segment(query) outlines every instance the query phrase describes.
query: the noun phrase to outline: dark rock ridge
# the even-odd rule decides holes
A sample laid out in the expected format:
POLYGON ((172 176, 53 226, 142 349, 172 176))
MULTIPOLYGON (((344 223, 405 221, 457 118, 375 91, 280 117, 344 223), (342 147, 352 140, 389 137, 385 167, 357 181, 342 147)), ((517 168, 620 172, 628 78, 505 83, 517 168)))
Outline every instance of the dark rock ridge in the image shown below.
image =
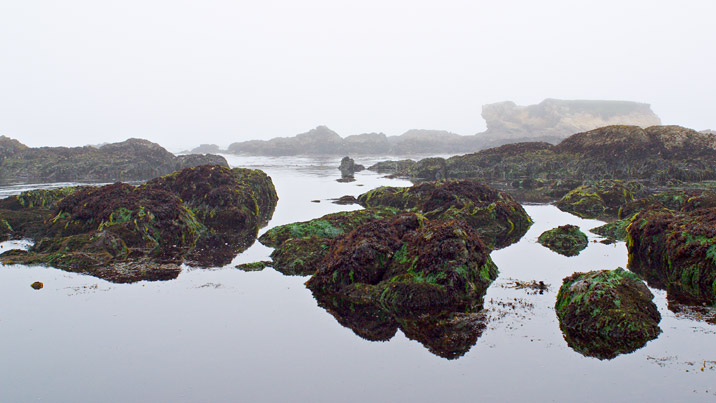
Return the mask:
POLYGON ((470 154, 448 158, 430 158, 419 161, 402 172, 394 172, 393 175, 409 177, 416 180, 455 179, 477 179, 500 189, 508 190, 519 199, 544 202, 561 198, 569 191, 580 185, 605 179, 635 180, 651 186, 676 185, 686 182, 696 182, 716 179, 716 135, 701 133, 678 126, 655 126, 644 129, 634 126, 609 126, 570 136, 556 146, 539 142, 510 144, 470 154))
POLYGON ((648 341, 657 337, 660 332, 658 324, 661 318, 656 306, 652 301, 653 295, 637 275, 621 268, 614 270, 593 271, 586 273, 576 273, 564 279, 558 294, 555 307, 562 331, 569 346, 581 354, 602 359, 611 359, 620 354, 629 353, 643 347, 648 341))
POLYGON ((716 207, 698 208, 691 211, 675 211, 662 207, 654 206, 636 214, 627 228, 627 245, 629 257, 629 268, 644 277, 651 286, 667 290, 669 300, 689 304, 716 305, 716 207))
MULTIPOLYGON (((228 148, 228 152, 236 154, 265 155, 407 155, 472 152, 489 147, 510 143, 529 141, 545 141, 556 144, 569 135, 609 125, 634 125, 643 127, 659 125, 660 121, 647 104, 623 101, 603 101, 546 99, 538 105, 518 106, 511 102, 502 102, 483 106, 482 115, 487 124, 487 131, 475 135, 463 136, 443 130, 432 130, 412 129, 399 136, 387 136, 382 133, 366 133, 343 138, 323 125, 308 132, 291 137, 275 138, 267 141, 255 140, 233 143, 228 148)), ((199 147, 195 152, 214 149, 199 147)))
POLYGON ((568 224, 543 232, 538 238, 538 242, 544 246, 560 254, 567 256, 575 256, 588 246, 588 237, 580 230, 578 226, 568 224))
POLYGON ((182 263, 206 267, 226 264, 255 241, 259 226, 270 218, 278 200, 271 179, 260 171, 212 166, 200 166, 183 170, 148 182, 140 186, 119 183, 98 187, 79 187, 33 191, 0 200, 0 235, 6 239, 32 238, 36 243, 27 251, 12 250, 0 255, 0 261, 6 264, 45 264, 65 270, 93 275, 114 282, 132 282, 142 280, 165 280, 177 277, 182 263))
POLYGON ((69 148, 65 147, 50 147, 30 148, 14 140, 0 136, 0 183, 35 182, 92 182, 141 181, 168 174, 182 168, 210 164, 228 167, 228 163, 223 157, 215 155, 189 155, 175 156, 157 144, 141 139, 130 139, 120 143, 106 144, 99 147, 90 146, 69 148))

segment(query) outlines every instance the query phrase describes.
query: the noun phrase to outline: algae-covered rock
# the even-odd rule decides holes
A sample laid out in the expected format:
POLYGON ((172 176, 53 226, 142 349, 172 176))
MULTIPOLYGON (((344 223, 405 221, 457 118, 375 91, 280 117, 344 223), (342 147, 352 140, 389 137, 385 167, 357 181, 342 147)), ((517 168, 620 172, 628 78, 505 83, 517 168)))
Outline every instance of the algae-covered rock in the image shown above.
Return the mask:
POLYGON ((653 207, 637 214, 628 228, 627 246, 629 257, 629 268, 644 277, 650 285, 667 291, 669 299, 686 304, 703 304, 712 305, 716 304, 716 208, 705 208, 687 212, 676 212, 665 208, 653 207))
POLYGON ((578 226, 568 224, 543 232, 538 238, 538 242, 544 246, 556 252, 566 256, 575 256, 588 246, 588 237, 580 230, 578 226))
POLYGON ((408 159, 403 160, 399 160, 395 161, 394 160, 382 161, 374 164, 367 168, 369 170, 381 173, 390 173, 394 176, 407 176, 410 170, 416 163, 415 161, 408 159))
POLYGON ((180 271, 180 265, 185 262, 205 266, 226 264, 254 241, 261 221, 270 215, 276 203, 275 191, 269 177, 262 173, 254 173, 217 166, 201 166, 184 170, 149 182, 141 186, 117 183, 100 187, 82 187, 71 190, 60 189, 39 199, 30 193, 0 201, 0 214, 24 212, 31 215, 31 225, 14 228, 13 237, 35 239, 35 244, 24 255, 10 254, 0 255, 0 261, 5 263, 44 264, 70 271, 89 274, 115 282, 130 282, 142 280, 163 280, 175 278, 180 271), (53 197, 64 191, 65 197, 53 197))
POLYGON ((268 261, 257 261, 259 262, 255 262, 239 264, 235 267, 243 271, 250 272, 256 271, 260 271, 266 268, 267 267, 272 265, 272 262, 268 261))
POLYGON ((627 219, 618 220, 590 229, 590 232, 604 237, 610 241, 626 241, 627 235, 627 227, 631 224, 632 220, 631 218, 627 219))
POLYGON ((487 288, 497 275, 497 269, 489 256, 489 251, 473 228, 461 221, 431 221, 420 215, 407 213, 393 218, 372 221, 359 227, 334 242, 315 274, 306 284, 317 294, 334 294, 367 302, 378 303, 392 311, 410 312, 432 309, 480 304, 487 288))
POLYGON ((580 186, 569 192, 555 204, 560 210, 571 213, 580 217, 585 218, 616 217, 619 212, 619 208, 626 203, 634 200, 636 193, 643 187, 639 184, 620 181, 608 180, 602 180, 597 182, 580 186))
POLYGON ((657 337, 660 332, 658 324, 661 318, 656 306, 652 301, 653 295, 637 275, 621 268, 618 269, 576 273, 564 279, 558 294, 555 307, 561 328, 570 347, 581 354, 602 359, 611 359, 620 354, 629 353, 642 347, 649 341, 657 337))
POLYGON ((310 275, 315 272, 318 264, 326 254, 334 239, 351 231, 361 225, 370 221, 393 216, 397 214, 397 210, 390 208, 371 208, 361 210, 333 213, 313 220, 288 224, 272 228, 259 238, 259 242, 267 246, 275 248, 271 255, 276 270, 289 275, 310 275))
POLYGON ((522 207, 509 195, 475 181, 445 181, 443 182, 428 182, 408 187, 379 187, 359 196, 358 200, 361 205, 368 207, 384 206, 421 213, 430 220, 457 220, 465 222, 477 231, 489 247, 501 248, 517 241, 524 235, 533 221, 522 207))

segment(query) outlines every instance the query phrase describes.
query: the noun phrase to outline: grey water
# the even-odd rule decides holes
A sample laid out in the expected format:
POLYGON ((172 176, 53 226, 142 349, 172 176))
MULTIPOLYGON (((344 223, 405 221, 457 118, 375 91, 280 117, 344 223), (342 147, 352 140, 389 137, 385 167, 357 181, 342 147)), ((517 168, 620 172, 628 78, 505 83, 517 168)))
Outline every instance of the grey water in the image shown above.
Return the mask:
MULTIPOLYGON (((210 269, 185 268, 175 281, 114 284, 91 277, 44 267, 0 266, 0 402, 50 401, 55 402, 140 401, 212 402, 227 401, 533 401, 714 401, 716 397, 716 327, 667 310, 666 293, 652 288, 662 319, 660 336, 635 352, 607 360, 584 357, 566 345, 553 308, 561 279, 575 272, 627 266, 626 244, 603 245, 588 231, 602 222, 580 219, 548 205, 526 205, 526 209, 535 223, 519 242, 491 254, 501 273, 485 295, 486 329, 464 356, 450 361, 431 353, 425 346, 399 332, 388 342, 372 342, 359 337, 319 306, 303 284, 308 277, 285 276, 269 268, 259 272, 244 272, 233 267, 237 264, 268 259, 271 249, 256 243, 225 267, 210 269), (564 224, 577 224, 593 241, 576 257, 563 257, 535 242, 542 231, 564 224), (513 287, 515 281, 544 281, 550 288, 542 294, 513 287), (45 288, 34 291, 29 284, 41 280, 45 288)), ((266 228, 360 207, 331 204, 330 199, 362 193, 380 185, 409 186, 408 181, 387 179, 373 172, 356 172, 356 182, 339 183, 338 159, 228 157, 231 165, 262 169, 272 177, 280 198, 274 216, 266 228)), ((22 186, 0 189, 0 196, 23 191, 22 186)), ((356 160, 366 166, 374 161, 356 160)))

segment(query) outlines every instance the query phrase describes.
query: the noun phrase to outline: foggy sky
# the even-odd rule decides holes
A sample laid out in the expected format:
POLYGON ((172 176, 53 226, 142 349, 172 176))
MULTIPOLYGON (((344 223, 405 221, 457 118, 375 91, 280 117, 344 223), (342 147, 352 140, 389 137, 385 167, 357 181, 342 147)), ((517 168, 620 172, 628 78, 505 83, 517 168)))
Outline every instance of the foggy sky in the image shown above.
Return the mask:
POLYGON ((545 98, 630 100, 649 103, 665 124, 677 124, 699 130, 716 127, 716 28, 716 0, 575 1, 547 0, 536 1, 302 0, 235 1, 127 0, 116 1, 80 0, 46 1, 5 0, 0 1, 0 133, 31 145, 80 145, 120 141, 130 137, 148 138, 174 151, 204 143, 228 144, 235 141, 293 135, 324 124, 344 136, 371 131, 397 135, 413 128, 449 130, 466 136, 486 129, 480 112, 482 104, 510 100, 522 105, 538 103, 545 98))

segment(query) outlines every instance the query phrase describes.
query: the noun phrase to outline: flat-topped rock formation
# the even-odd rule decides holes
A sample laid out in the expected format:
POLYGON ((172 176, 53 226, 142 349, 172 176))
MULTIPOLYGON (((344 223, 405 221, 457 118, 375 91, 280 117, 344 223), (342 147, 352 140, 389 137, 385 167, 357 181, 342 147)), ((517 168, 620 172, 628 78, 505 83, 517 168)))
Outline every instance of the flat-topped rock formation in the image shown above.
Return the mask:
POLYGON ((103 145, 99 147, 88 146, 80 147, 51 147, 29 148, 16 140, 0 135, 0 183, 35 182, 71 182, 75 181, 88 182, 141 181, 165 175, 183 168, 204 165, 218 165, 229 167, 224 157, 216 155, 201 155, 195 154, 176 156, 157 144, 143 139, 129 139, 123 142, 103 145))
POLYGON ((485 144, 498 145, 524 141, 545 141, 555 144, 573 134, 611 125, 629 125, 647 127, 661 124, 659 117, 652 111, 649 104, 625 101, 573 100, 546 99, 537 105, 520 106, 510 101, 483 105, 482 115, 487 125, 487 130, 477 135, 485 144))

